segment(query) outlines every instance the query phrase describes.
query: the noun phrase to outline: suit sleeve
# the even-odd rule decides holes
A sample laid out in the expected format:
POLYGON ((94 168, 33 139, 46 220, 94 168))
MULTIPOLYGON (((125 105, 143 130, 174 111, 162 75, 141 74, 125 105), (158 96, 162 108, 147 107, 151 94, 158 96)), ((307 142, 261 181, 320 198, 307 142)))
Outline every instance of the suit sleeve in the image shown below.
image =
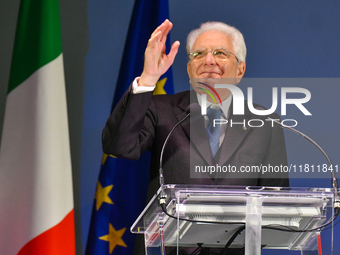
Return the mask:
POLYGON ((156 112, 150 109, 153 104, 152 99, 153 92, 149 92, 138 94, 131 93, 131 85, 116 106, 107 121, 102 133, 102 144, 104 153, 119 157, 136 160, 148 149, 150 149, 152 145, 155 133, 155 127, 157 120, 157 116, 156 112))

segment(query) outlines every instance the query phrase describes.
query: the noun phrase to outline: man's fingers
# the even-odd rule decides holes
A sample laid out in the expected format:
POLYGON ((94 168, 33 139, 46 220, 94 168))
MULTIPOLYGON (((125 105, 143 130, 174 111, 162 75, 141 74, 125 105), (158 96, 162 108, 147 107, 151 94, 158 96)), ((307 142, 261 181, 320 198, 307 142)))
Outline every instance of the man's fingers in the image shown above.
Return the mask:
POLYGON ((168 55, 168 58, 171 62, 172 64, 174 60, 176 55, 177 55, 180 44, 180 42, 179 41, 175 41, 172 45, 171 49, 168 55))
POLYGON ((166 29, 169 24, 169 22, 170 22, 167 18, 163 23, 158 26, 151 35, 151 37, 160 31, 162 31, 162 32, 166 29))
POLYGON ((173 25, 170 21, 166 20, 167 22, 165 24, 163 32, 162 30, 162 35, 161 42, 165 44, 167 39, 167 37, 173 26, 173 25))
POLYGON ((151 35, 152 38, 156 33, 157 33, 162 30, 162 29, 164 26, 164 22, 156 28, 151 35))
POLYGON ((162 35, 160 38, 157 37, 161 42, 165 44, 167 39, 167 36, 170 31, 172 28, 173 24, 167 19, 159 26, 158 26, 152 34, 150 38, 151 39, 153 39, 160 31, 162 35))
POLYGON ((159 42, 162 35, 162 33, 163 32, 159 31, 157 33, 150 37, 149 42, 148 42, 150 46, 151 46, 156 43, 159 42))

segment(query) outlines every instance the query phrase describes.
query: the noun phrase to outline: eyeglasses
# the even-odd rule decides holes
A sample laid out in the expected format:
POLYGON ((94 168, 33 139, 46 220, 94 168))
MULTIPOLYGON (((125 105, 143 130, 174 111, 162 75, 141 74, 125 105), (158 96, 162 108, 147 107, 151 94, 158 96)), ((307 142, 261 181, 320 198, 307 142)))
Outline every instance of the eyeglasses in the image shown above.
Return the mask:
POLYGON ((219 60, 223 61, 229 59, 231 55, 233 55, 238 63, 239 63, 239 61, 235 54, 232 53, 223 49, 217 49, 215 50, 205 51, 201 51, 199 50, 195 52, 191 53, 189 53, 188 57, 190 61, 198 61, 202 60, 206 57, 209 52, 212 53, 213 57, 218 61, 219 60))

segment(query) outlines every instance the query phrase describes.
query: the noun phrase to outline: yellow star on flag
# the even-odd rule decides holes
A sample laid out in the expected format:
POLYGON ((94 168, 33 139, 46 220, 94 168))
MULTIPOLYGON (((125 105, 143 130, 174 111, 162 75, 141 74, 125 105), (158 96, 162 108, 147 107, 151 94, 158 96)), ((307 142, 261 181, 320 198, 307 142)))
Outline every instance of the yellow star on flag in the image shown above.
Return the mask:
POLYGON ((113 203, 111 199, 108 195, 113 187, 113 185, 109 185, 109 186, 103 188, 99 181, 98 181, 97 185, 97 189, 95 195, 96 203, 96 207, 97 211, 98 211, 104 201, 105 202, 110 204, 114 204, 113 203))
POLYGON ((161 81, 160 79, 156 84, 156 87, 153 94, 156 95, 163 94, 167 94, 165 90, 164 89, 165 84, 167 80, 166 76, 165 79, 164 77, 161 81))
POLYGON ((105 165, 104 164, 108 156, 113 158, 117 158, 115 156, 106 154, 104 152, 102 159, 101 165, 105 165))
POLYGON ((98 238, 101 240, 108 241, 109 243, 110 255, 114 249, 117 245, 125 247, 128 247, 122 239, 122 237, 124 233, 126 230, 126 228, 121 229, 117 231, 114 228, 110 223, 109 226, 109 234, 98 238))

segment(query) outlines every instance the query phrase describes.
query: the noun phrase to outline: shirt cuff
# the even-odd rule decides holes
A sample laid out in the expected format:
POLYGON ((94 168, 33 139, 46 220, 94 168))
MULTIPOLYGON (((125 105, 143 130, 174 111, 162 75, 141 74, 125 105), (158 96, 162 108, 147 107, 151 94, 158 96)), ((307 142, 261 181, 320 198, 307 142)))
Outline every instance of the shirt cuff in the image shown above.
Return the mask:
POLYGON ((132 92, 133 94, 137 94, 141 93, 150 92, 154 90, 156 86, 138 86, 138 81, 140 77, 136 77, 133 82, 132 85, 132 92))

